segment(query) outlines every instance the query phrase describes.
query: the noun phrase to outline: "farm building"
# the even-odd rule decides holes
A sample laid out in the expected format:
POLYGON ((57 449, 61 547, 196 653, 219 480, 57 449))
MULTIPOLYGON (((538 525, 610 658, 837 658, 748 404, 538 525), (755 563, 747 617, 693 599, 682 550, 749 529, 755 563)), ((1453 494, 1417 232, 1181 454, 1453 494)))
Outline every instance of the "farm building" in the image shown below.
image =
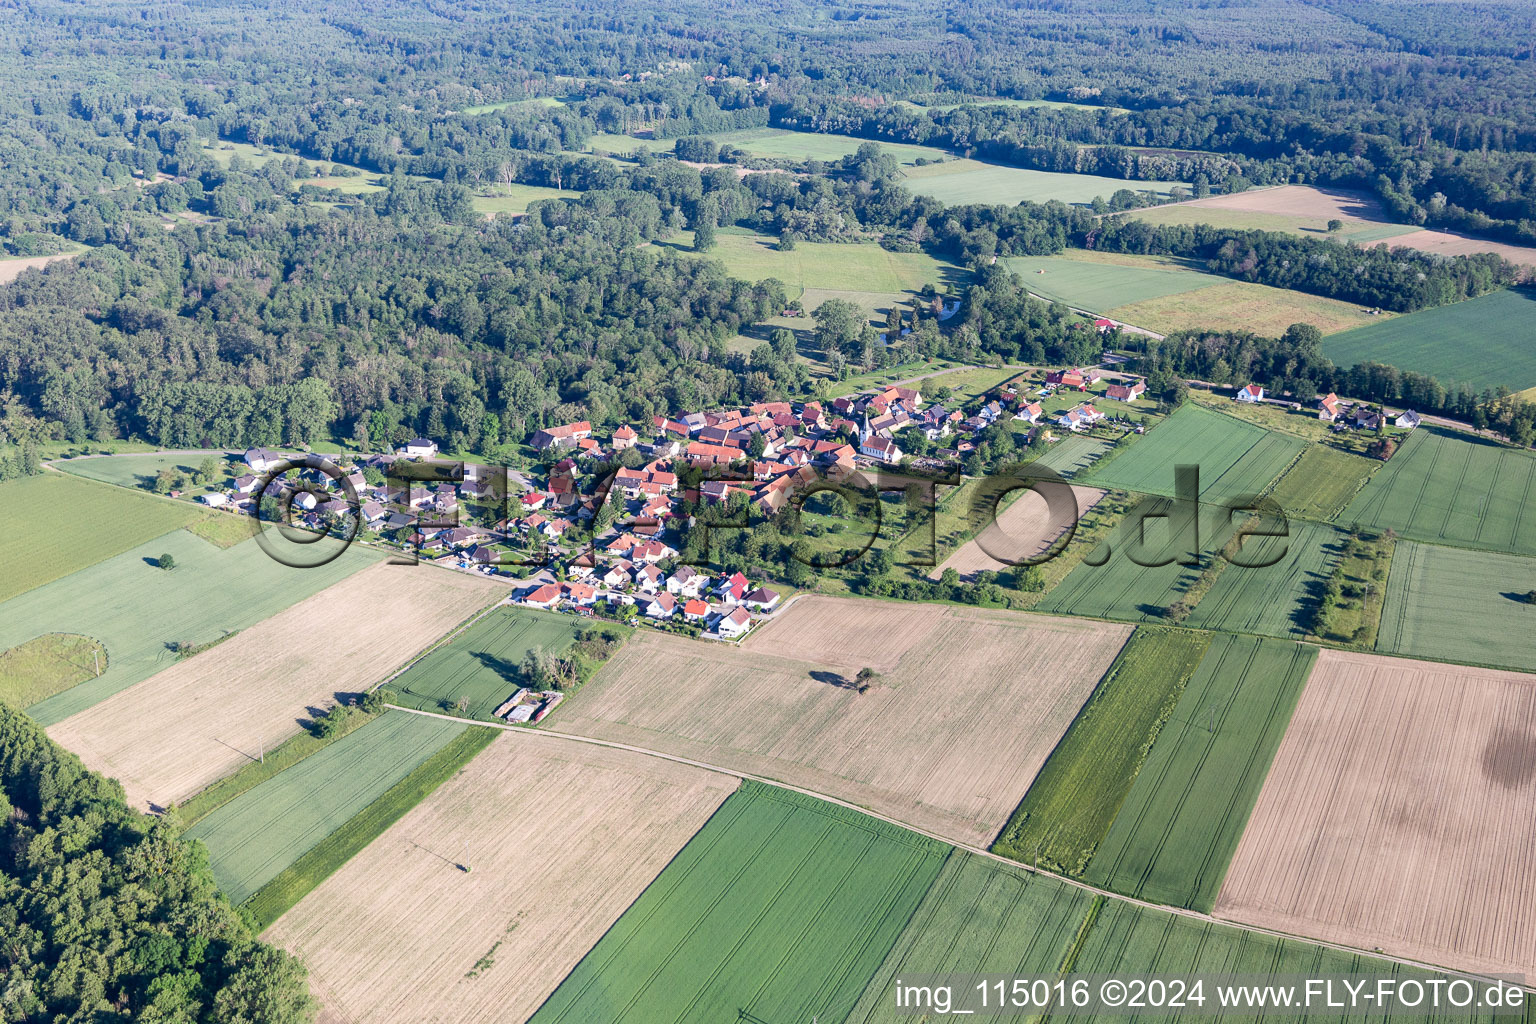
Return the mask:
POLYGON ((587 421, 579 421, 573 423, 541 429, 534 434, 530 443, 535 450, 543 451, 553 447, 570 447, 591 436, 591 424, 587 421))
POLYGON ((1142 396, 1146 390, 1146 384, 1141 381, 1135 381, 1128 385, 1113 384, 1108 387, 1106 395, 1109 399, 1125 402, 1133 402, 1142 396))

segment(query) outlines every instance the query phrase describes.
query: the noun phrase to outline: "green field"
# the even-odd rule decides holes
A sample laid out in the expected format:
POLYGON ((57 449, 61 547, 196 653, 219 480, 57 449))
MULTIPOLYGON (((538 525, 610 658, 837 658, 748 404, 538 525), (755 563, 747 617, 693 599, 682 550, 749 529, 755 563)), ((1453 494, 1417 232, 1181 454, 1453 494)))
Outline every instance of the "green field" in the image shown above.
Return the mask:
POLYGON ((512 100, 469 106, 459 110, 460 114, 475 116, 493 112, 498 110, 524 106, 551 108, 566 105, 564 100, 554 97, 544 96, 519 100, 512 100))
POLYGON ((50 633, 32 639, 0 653, 0 701, 17 708, 25 708, 93 677, 109 664, 104 646, 91 638, 74 634, 50 633))
POLYGON ((869 1024, 915 1020, 894 1012, 895 979, 934 973, 1016 973, 1022 976, 1055 976, 1094 900, 1091 894, 1047 876, 1037 875, 959 850, 952 855, 858 1001, 846 1024, 869 1024))
MULTIPOLYGON (((167 644, 184 641, 200 645, 249 626, 321 590, 373 562, 380 556, 355 545, 325 567, 294 570, 271 559, 253 539, 223 550, 182 529, 0 604, 0 649, 9 648, 46 633, 78 633, 105 644, 109 661, 102 674, 28 708, 28 713, 46 725, 53 724, 173 664, 177 657, 167 644), (163 553, 173 554, 177 567, 169 573, 148 563, 163 553)), ((144 498, 173 509, 175 504, 144 498)), ((114 493, 137 497, 118 488, 114 493)), ((102 485, 82 483, 94 490, 102 485)))
MULTIPOLYGON (((1176 509, 1177 523, 1166 517, 1148 515, 1137 530, 1134 505, 1131 522, 1123 522, 1108 538, 1090 550, 1070 572, 1033 607, 1040 612, 1152 623, 1164 621, 1167 607, 1182 600, 1201 575, 1201 566, 1182 566, 1177 560, 1189 556, 1187 520, 1176 509)), ((1227 534, 1215 532, 1219 525, 1211 507, 1201 507, 1199 552, 1202 566, 1216 557, 1227 534)))
POLYGON ((1210 910, 1316 655, 1316 648, 1284 641, 1217 634, 1158 737, 1084 876, 1088 883, 1159 903, 1210 910))
POLYGON ((1380 461, 1324 445, 1314 444, 1305 448, 1300 459, 1279 479, 1270 495, 1288 515, 1331 522, 1339 515, 1381 465, 1380 461))
POLYGON ((396 702, 401 706, 439 712, 468 697, 467 711, 455 713, 483 720, 492 720, 492 712, 521 685, 519 665, 527 651, 537 646, 551 654, 561 654, 571 646, 584 621, 570 615, 524 608, 499 607, 441 647, 431 651, 388 684, 398 694, 396 702))
POLYGON ((232 902, 241 903, 465 730, 465 724, 396 711, 384 715, 214 811, 185 832, 187 838, 201 840, 207 846, 215 879, 232 902))
MULTIPOLYGON (((1308 636, 1312 613, 1340 556, 1347 535, 1336 527, 1300 520, 1288 520, 1285 537, 1246 536, 1241 552, 1234 556, 1245 564, 1227 563, 1190 615, 1186 623, 1192 627, 1299 639, 1308 636)), ((1262 529, 1274 529, 1276 524, 1264 523, 1262 529)))
POLYGON ((1211 641, 1208 634, 1155 627, 1138 627, 1056 747, 993 846, 996 853, 1073 876, 1081 877, 1136 779, 1144 758, 1211 641))
POLYGON ((939 164, 906 170, 902 184, 912 193, 930 196, 948 205, 989 204, 1015 205, 1024 201, 1043 203, 1055 199, 1072 204, 1086 204, 1099 197, 1107 200, 1118 190, 1127 189, 1138 193, 1149 190, 1166 194, 1175 186, 1188 183, 1119 179, 1092 175, 1041 171, 965 159, 952 159, 939 164))
POLYGON ((580 196, 581 192, 569 189, 563 190, 541 186, 514 184, 496 186, 491 191, 471 197, 471 205, 476 212, 489 215, 510 214, 517 215, 526 213, 529 205, 536 201, 548 199, 573 200, 580 196))
MULTIPOLYGON (((172 453, 151 453, 147 454, 129 454, 66 460, 58 463, 57 468, 69 474, 116 485, 149 490, 153 488, 159 470, 170 468, 191 474, 197 470, 205 456, 196 454, 172 453)), ((224 461, 232 456, 230 452, 215 457, 219 462, 220 472, 214 483, 227 483, 229 475, 224 461)))
MULTIPOLYGON (((0 483, 0 512, 7 526, 0 538, 0 561, 7 569, 0 577, 1 603, 204 518, 209 514, 192 506, 46 471, 42 474, 0 483)), ((10 634, 0 609, 0 637, 10 634)), ((59 632, 83 632, 63 626, 59 632)), ((0 638, 0 648, 10 645, 0 638)))
POLYGON ((1072 477, 1090 467, 1114 447, 1111 442, 1095 438, 1074 436, 1065 438, 1051 447, 1034 462, 1051 469, 1065 477, 1072 477))
MULTIPOLYGON (((753 156, 799 161, 812 160, 831 162, 853 154, 866 142, 875 141, 903 165, 910 166, 918 159, 941 161, 948 157, 945 151, 933 147, 857 138, 844 135, 770 128, 759 128, 709 134, 703 137, 744 151, 753 156)), ((586 145, 588 151, 630 155, 640 150, 647 150, 653 153, 673 152, 676 142, 674 138, 657 139, 608 134, 590 136, 586 145)))
POLYGON ((854 812, 799 795, 747 781, 733 794, 610 929, 534 1015, 530 1024, 672 1024, 735 1021, 844 1021, 952 853, 950 847, 854 812))
POLYGON ((1536 385, 1536 348, 1530 340, 1531 317, 1536 317, 1536 289, 1509 289, 1457 303, 1413 313, 1328 337, 1323 347, 1324 354, 1340 367, 1371 361, 1433 376, 1446 385, 1466 384, 1479 391, 1503 384, 1516 392, 1536 385))
POLYGON ((1536 501, 1536 455, 1468 435, 1422 426, 1412 432, 1394 456, 1373 477, 1339 517, 1341 522, 1392 529, 1408 539, 1488 550, 1536 555, 1536 515, 1531 510, 1536 501))
POLYGON ((1092 311, 1102 311, 1150 299, 1228 283, 1228 278, 1206 272, 1196 262, 1164 257, 1119 256, 1080 250, 1070 250, 1063 255, 1051 257, 1033 256, 1011 257, 1001 261, 1020 277, 1028 290, 1043 297, 1092 311))
POLYGON ((1371 244, 1417 230, 1414 226, 1351 218, 1345 220, 1345 227, 1337 233, 1326 232, 1329 217, 1224 208, 1191 204, 1178 204, 1130 211, 1118 216, 1157 225, 1188 225, 1205 224, 1219 229, 1232 231, 1259 230, 1288 233, 1306 237, 1330 237, 1364 244, 1371 244))
MULTIPOLYGON (((895 297, 905 296, 906 301, 926 284, 938 286, 959 280, 966 273, 960 268, 922 253, 893 253, 874 243, 850 243, 798 242, 791 251, 778 251, 776 239, 756 235, 724 232, 717 235, 717 245, 704 256, 721 262, 730 276, 753 282, 774 278, 785 284, 790 297, 797 297, 808 291, 852 292, 895 297)), ((692 254, 692 232, 684 232, 679 240, 656 244, 692 254)), ((809 321, 798 326, 812 327, 809 321)))
POLYGON ((1299 456, 1306 444, 1298 438, 1265 430, 1248 422, 1188 403, 1128 449, 1090 471, 1080 482, 1142 493, 1170 496, 1174 495, 1174 467, 1181 464, 1198 465, 1200 472, 1200 497, 1203 502, 1222 503, 1241 496, 1260 493, 1299 456))
POLYGON ((446 781, 454 776, 500 734, 498 730, 472 725, 450 739, 403 778, 320 841, 263 886, 245 904, 260 931, 267 927, 446 781))
POLYGON ((1522 602, 1523 595, 1536 589, 1536 559, 1401 541, 1395 547, 1385 592, 1385 601, 1376 646, 1377 651, 1429 658, 1536 671, 1536 647, 1531 640, 1536 627, 1536 606, 1522 602))

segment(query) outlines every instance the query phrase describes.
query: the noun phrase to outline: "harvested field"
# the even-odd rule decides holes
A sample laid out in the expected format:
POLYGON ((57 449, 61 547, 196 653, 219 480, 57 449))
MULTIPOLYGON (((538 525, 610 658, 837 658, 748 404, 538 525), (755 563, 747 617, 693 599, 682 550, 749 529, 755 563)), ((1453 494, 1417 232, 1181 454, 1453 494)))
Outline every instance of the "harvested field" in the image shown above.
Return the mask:
POLYGON ((1530 640, 1536 609, 1523 601, 1524 595, 1536 589, 1536 558, 1457 549, 1400 540, 1395 549, 1385 590, 1385 600, 1376 649, 1383 652, 1536 671, 1536 647, 1530 640))
POLYGON ((1529 452, 1468 435, 1429 427, 1414 430, 1398 451, 1371 479, 1339 517, 1341 522, 1392 529, 1406 538, 1463 547, 1536 555, 1536 516, 1529 511, 1536 497, 1536 459, 1529 452))
POLYGON ((1515 264, 1529 267, 1536 266, 1536 248, 1527 247, 1476 238, 1448 231, 1432 230, 1419 230, 1392 237, 1388 244, 1394 247, 1401 246, 1445 256, 1468 255, 1483 253, 1494 253, 1515 264))
POLYGON ((69 252, 36 257, 19 257, 0 259, 0 284, 6 284, 14 281, 26 270, 43 267, 53 262, 73 258, 79 255, 79 252, 69 252))
POLYGON ((733 1020, 782 1022, 843 1021, 938 874, 952 848, 884 822, 809 797, 748 781, 729 799, 531 1018, 533 1024, 714 1024, 733 1020))
POLYGON ((983 204, 1012 206, 1024 201, 1043 203, 1055 199, 1070 204, 1089 204, 1096 198, 1107 199, 1123 188, 1139 192, 1151 190, 1166 194, 1181 182, 1121 179, 1088 174, 1035 170, 968 159, 951 158, 939 163, 906 169, 900 183, 914 194, 930 196, 947 205, 983 204))
POLYGON ((1327 334, 1381 321, 1387 314, 1372 315, 1356 303, 1250 282, 1226 280, 1207 288, 1158 297, 1099 311, 1115 320, 1163 332, 1204 329, 1254 332, 1266 336, 1279 336, 1293 323, 1306 322, 1327 334))
POLYGON ((203 653, 187 659, 50 728, 52 738, 81 756, 89 767, 122 781, 131 804, 162 807, 185 799, 290 736, 314 707, 327 705, 334 694, 362 691, 506 590, 483 577, 428 567, 373 566, 271 617, 203 653))
POLYGON ((733 791, 737 779, 637 754, 522 732, 500 738, 275 923, 263 937, 303 956, 327 1021, 351 1024, 467 1024, 523 1020, 533 1013, 733 791))
POLYGON ((1324 650, 1307 684, 1216 903, 1216 914, 1233 920, 1392 953, 1467 971, 1536 975, 1536 918, 1527 912, 1536 895, 1536 676, 1324 650))
MULTIPOLYGON (((1044 553, 1060 538, 1068 527, 1051 523, 1046 500, 1038 491, 1025 491, 997 514, 981 536, 968 542, 930 572, 930 578, 939 579, 945 569, 953 568, 965 579, 971 579, 977 571, 1004 571, 1010 566, 995 559, 989 552, 997 552, 1019 559, 1031 558, 1044 553)), ((1072 487, 1079 520, 1104 497, 1106 491, 1087 487, 1072 487)))
POLYGON ((1216 209, 1239 210, 1311 219, 1320 222, 1319 229, 1325 229, 1327 220, 1386 222, 1387 212, 1377 198, 1365 192, 1297 185, 1285 185, 1273 188, 1251 189, 1243 192, 1216 196, 1180 204, 1180 209, 1216 209))
POLYGON ((655 749, 773 778, 845 799, 934 832, 981 845, 991 841, 1130 633, 1127 627, 953 607, 818 597, 801 597, 738 648, 641 631, 594 679, 550 716, 552 728, 655 749), (854 675, 866 666, 882 674, 866 693, 854 689, 854 675))

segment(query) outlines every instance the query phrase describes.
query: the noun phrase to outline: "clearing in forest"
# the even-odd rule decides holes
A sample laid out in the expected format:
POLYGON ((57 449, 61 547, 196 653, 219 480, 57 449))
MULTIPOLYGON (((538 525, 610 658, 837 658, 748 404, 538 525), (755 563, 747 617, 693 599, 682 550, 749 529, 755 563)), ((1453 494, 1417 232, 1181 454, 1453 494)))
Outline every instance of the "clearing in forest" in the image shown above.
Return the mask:
POLYGON ((303 957, 312 986, 330 1020, 387 1024, 479 1024, 524 1020, 538 1008, 735 789, 738 779, 642 755, 525 732, 501 737, 278 920, 263 936, 303 957))
POLYGON ((1536 892, 1536 676, 1325 650, 1311 674, 1220 892, 1215 913, 1233 920, 1476 972, 1536 976, 1536 920, 1528 912, 1536 892))
POLYGON ((1129 635, 1129 627, 980 609, 802 596, 738 647, 641 630, 603 670, 548 719, 553 729, 646 747, 824 792, 939 834, 979 845, 990 842, 1129 635), (878 674, 861 693, 858 675, 866 667, 878 674))
POLYGON ((355 694, 372 685, 506 590, 483 577, 433 567, 375 565, 277 614, 202 653, 186 659, 50 728, 52 739, 81 756, 88 767, 122 781, 130 804, 162 808, 187 798, 293 734, 299 724, 338 695, 355 694))

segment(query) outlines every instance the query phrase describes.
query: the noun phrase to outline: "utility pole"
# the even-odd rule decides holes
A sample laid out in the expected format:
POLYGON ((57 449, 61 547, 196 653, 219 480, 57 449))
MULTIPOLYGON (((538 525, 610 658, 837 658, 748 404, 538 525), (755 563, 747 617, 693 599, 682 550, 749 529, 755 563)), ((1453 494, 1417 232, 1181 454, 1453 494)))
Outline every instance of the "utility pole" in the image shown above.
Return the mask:
POLYGON ((93 657, 95 664, 95 674, 98 679, 100 674, 99 657, 99 649, 97 650, 93 650, 93 657))

